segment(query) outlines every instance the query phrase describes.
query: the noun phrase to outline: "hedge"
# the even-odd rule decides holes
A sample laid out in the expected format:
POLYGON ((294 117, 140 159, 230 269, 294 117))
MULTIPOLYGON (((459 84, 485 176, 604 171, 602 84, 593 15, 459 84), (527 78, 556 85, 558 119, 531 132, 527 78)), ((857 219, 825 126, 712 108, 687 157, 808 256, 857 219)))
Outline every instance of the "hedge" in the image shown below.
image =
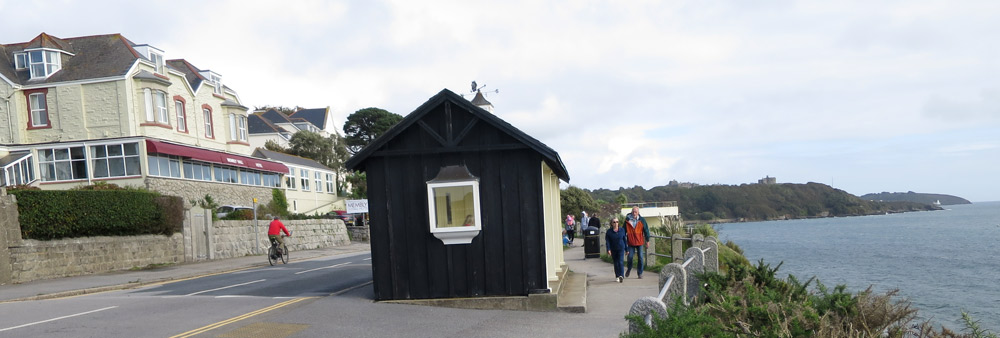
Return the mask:
POLYGON ((15 190, 9 192, 17 197, 17 201, 22 237, 26 239, 46 240, 65 238, 101 236, 126 236, 152 234, 170 235, 181 230, 183 218, 183 200, 178 197, 165 197, 153 192, 128 190, 85 190, 63 191, 15 190))

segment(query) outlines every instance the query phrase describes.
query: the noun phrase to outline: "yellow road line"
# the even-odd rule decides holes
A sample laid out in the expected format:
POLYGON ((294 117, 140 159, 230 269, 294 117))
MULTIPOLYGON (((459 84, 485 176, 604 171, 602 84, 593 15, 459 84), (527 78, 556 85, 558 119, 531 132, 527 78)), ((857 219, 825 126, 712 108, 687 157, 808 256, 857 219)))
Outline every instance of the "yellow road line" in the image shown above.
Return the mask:
POLYGON ((171 338, 181 338, 190 337, 199 334, 236 322, 258 315, 286 306, 305 300, 316 298, 318 297, 303 297, 293 299, 280 303, 258 310, 209 325, 170 337, 171 338))

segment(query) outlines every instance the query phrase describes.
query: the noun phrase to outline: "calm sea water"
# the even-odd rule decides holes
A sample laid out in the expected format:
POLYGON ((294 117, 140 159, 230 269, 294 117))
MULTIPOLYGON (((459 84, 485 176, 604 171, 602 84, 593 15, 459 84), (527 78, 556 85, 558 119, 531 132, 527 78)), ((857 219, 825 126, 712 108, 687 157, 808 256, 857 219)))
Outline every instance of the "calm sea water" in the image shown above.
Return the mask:
POLYGON ((981 202, 970 205, 944 206, 948 210, 871 216, 725 224, 716 226, 722 241, 731 240, 743 248, 746 257, 754 264, 760 259, 773 266, 784 261, 778 272, 781 276, 793 275, 802 282, 813 276, 829 287, 841 284, 856 292, 871 286, 878 291, 897 289, 918 308, 921 317, 959 332, 965 328, 960 316, 963 309, 980 322, 980 326, 1000 335, 1000 202, 981 202))

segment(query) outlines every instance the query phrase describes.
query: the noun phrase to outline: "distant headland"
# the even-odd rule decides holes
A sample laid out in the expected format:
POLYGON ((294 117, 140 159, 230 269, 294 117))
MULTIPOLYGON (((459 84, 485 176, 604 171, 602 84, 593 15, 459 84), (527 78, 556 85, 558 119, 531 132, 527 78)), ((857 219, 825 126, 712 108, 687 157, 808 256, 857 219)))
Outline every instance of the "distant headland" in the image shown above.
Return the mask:
POLYGON ((911 191, 905 193, 899 192, 889 193, 891 192, 872 193, 859 196, 865 200, 872 201, 895 202, 900 201, 922 203, 927 204, 944 205, 971 204, 971 202, 963 198, 955 196, 943 194, 922 193, 918 193, 911 191))

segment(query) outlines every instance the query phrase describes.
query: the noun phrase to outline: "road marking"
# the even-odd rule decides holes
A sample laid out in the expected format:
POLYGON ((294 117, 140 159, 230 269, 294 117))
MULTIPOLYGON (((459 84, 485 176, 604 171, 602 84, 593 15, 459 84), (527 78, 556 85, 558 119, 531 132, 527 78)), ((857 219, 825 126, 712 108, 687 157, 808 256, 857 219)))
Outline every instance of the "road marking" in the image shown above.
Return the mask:
POLYGON ((362 260, 367 260, 365 261, 370 260, 373 258, 369 257, 370 258, 366 258, 362 260))
POLYGON ((0 332, 12 330, 29 326, 50 322, 54 321, 73 317, 80 316, 110 309, 116 308, 119 306, 112 306, 103 308, 71 315, 64 316, 50 319, 36 322, 32 323, 25 324, 18 326, 0 329, 0 332))
POLYGON ((217 328, 265 313, 282 307, 290 305, 303 300, 312 299, 318 297, 304 297, 290 300, 255 311, 245 314, 199 328, 170 337, 171 338, 182 338, 194 336, 217 328))
POLYGON ((235 287, 247 285, 260 282, 266 281, 266 279, 262 279, 260 280, 259 280, 243 283, 213 289, 201 291, 185 295, 186 296, 191 296, 204 293, 221 290, 235 287))
POLYGON ((328 295, 331 296, 338 296, 344 293, 363 287, 368 285, 373 284, 373 281, 368 281, 366 282, 358 285, 345 289, 334 292, 328 295))
POLYGON ((334 268, 350 264, 353 262, 346 262, 348 263, 343 263, 331 266, 324 267, 307 270, 306 270, 294 273, 296 274, 300 274, 319 270, 326 269, 334 268))

